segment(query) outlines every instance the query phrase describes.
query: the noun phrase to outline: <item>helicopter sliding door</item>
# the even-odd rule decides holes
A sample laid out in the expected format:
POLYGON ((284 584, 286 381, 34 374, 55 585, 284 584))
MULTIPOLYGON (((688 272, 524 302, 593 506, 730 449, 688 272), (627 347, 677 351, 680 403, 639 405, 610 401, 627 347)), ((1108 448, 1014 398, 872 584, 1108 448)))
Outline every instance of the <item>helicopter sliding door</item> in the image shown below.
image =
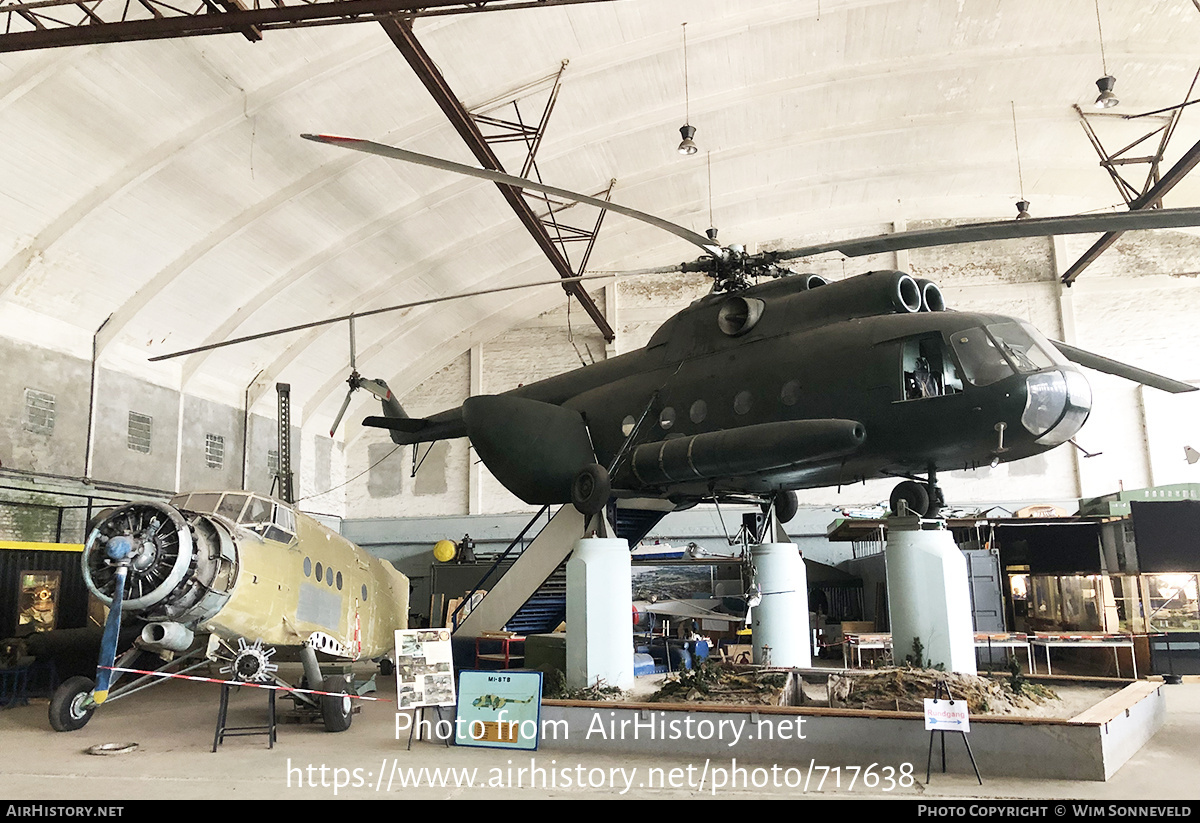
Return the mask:
POLYGON ((899 399, 905 401, 923 399, 961 393, 963 389, 962 382, 954 362, 947 352, 947 347, 940 334, 928 334, 901 340, 901 383, 899 399))

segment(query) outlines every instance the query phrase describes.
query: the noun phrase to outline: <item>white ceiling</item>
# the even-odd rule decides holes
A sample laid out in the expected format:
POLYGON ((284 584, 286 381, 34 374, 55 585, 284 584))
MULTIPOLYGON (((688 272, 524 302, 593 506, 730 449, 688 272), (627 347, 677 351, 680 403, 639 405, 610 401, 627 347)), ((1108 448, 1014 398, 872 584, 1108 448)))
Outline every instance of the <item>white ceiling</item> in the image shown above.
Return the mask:
MULTIPOLYGON (((378 24, 268 32, 256 45, 237 35, 0 55, 0 319, 4 334, 88 358, 97 328, 101 361, 201 395, 238 403, 255 376, 268 405, 275 380, 289 381, 305 420, 332 418, 344 392, 349 350, 344 326, 278 337, 155 365, 149 356, 359 310, 496 285, 552 278, 553 271, 492 184, 301 141, 308 131, 363 137, 471 164, 470 154, 378 24)), ((791 244, 835 234, 874 233, 884 224, 936 218, 1011 218, 1020 192, 1013 124, 1015 110, 1024 193, 1038 216, 1109 208, 1122 202, 1082 130, 1072 104, 1091 105, 1102 68, 1094 0, 821 0, 774 2, 699 0, 618 0, 606 3, 417 20, 414 32, 469 109, 504 100, 570 61, 538 161, 545 182, 594 194, 616 177, 614 199, 701 231, 708 226, 710 160, 713 219, 724 242, 791 244), (690 158, 675 153, 684 114, 682 26, 687 24, 691 123, 702 152, 690 158)), ((404 392, 471 345, 564 302, 560 288, 460 301, 359 322, 359 369, 404 392)), ((1193 0, 1099 0, 1108 70, 1117 77, 1120 114, 1181 103, 1199 65, 1200 8, 1193 0)), ((683 240, 617 215, 608 215, 589 268, 603 270, 681 262, 697 255, 683 240)), ((1168 152, 1168 165, 1200 138, 1200 111, 1188 109, 1168 152)), ((1097 128, 1112 150, 1141 135, 1144 124, 1108 119, 1097 128)), ((1169 206, 1199 205, 1200 182, 1188 180, 1166 200, 1169 206)), ((511 172, 524 159, 512 146, 496 149, 511 172)), ((533 90, 522 113, 537 117, 545 92, 533 90)))

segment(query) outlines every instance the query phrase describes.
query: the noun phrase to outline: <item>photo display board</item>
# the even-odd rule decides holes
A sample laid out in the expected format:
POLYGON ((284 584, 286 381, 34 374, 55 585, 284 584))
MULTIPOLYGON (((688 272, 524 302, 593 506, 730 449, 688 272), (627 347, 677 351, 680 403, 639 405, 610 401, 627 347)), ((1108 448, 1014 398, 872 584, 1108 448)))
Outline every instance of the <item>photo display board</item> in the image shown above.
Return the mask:
POLYGON ((397 708, 404 709, 431 706, 454 706, 456 701, 450 630, 442 629, 399 630, 395 631, 397 692, 397 708))

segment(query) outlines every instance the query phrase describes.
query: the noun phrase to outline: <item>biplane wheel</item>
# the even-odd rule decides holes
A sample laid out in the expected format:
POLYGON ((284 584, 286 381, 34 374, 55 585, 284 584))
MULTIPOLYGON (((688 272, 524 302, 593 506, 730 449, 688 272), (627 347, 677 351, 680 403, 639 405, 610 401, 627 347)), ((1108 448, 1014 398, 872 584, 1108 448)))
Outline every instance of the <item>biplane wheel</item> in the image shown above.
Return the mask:
POLYGON ((333 694, 321 695, 320 700, 322 718, 326 732, 341 732, 346 730, 350 727, 352 719, 352 700, 346 692, 346 681, 344 677, 332 676, 324 679, 321 690, 333 694))
POLYGON ((83 728, 90 720, 95 710, 94 705, 84 706, 96 683, 86 677, 76 676, 64 681, 54 692, 49 705, 49 720, 53 729, 60 732, 73 731, 83 728))
POLYGON ((608 472, 604 467, 594 463, 586 466, 575 478, 571 487, 571 502, 580 513, 589 516, 597 514, 607 505, 611 491, 611 484, 608 472))
POLYGON ((924 517, 928 511, 930 506, 929 492, 924 484, 913 481, 905 481, 898 484, 892 492, 890 498, 891 511, 898 516, 902 514, 900 504, 904 502, 909 515, 924 517))

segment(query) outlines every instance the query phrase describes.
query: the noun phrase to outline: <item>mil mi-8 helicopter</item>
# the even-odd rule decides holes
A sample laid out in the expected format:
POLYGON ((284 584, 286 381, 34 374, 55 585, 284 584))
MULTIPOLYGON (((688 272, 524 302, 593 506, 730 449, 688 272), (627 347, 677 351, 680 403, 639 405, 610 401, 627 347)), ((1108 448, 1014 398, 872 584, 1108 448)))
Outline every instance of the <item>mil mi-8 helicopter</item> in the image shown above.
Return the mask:
POLYGON ((69 677, 53 694, 49 708, 49 721, 56 731, 75 731, 88 723, 98 706, 154 684, 158 675, 183 673, 220 659, 230 679, 245 682, 277 681, 276 647, 297 648, 310 691, 290 692, 299 703, 319 712, 327 731, 344 731, 353 717, 344 677, 321 675, 317 653, 344 663, 362 659, 382 659, 392 651, 395 629, 407 627, 409 585, 406 577, 285 502, 243 491, 181 493, 167 502, 137 501, 101 514, 90 531, 81 557, 86 588, 109 608, 95 678, 69 677), (114 688, 142 652, 159 653, 167 662, 153 675, 147 674, 114 688), (117 659, 123 628, 141 628, 134 643, 117 659))
MULTIPOLYGON (((929 516, 945 504, 936 473, 1023 459, 1072 439, 1091 411, 1091 390, 1076 363, 1174 393, 1197 388, 1048 339, 1024 320, 992 314, 947 311, 937 285, 898 271, 878 271, 836 282, 790 272, 778 263, 835 249, 848 256, 991 239, 1199 225, 1200 209, 1170 209, 990 223, 909 232, 755 255, 717 243, 715 229, 703 235, 640 211, 563 189, 363 140, 303 134, 313 140, 588 203, 658 226, 699 247, 706 253, 697 261, 636 273, 707 272, 714 280, 712 292, 664 322, 644 348, 497 395, 469 397, 461 406, 420 420, 408 417, 382 381, 365 381, 353 370, 349 393, 363 386, 383 401, 384 415, 365 418, 364 425, 387 429, 396 444, 414 444, 466 436, 492 474, 521 500, 533 504, 572 504, 584 514, 596 514, 613 498, 659 499, 681 509, 705 500, 770 502, 783 523, 797 511, 795 491, 890 476, 902 479, 891 495, 891 508, 929 516)), ((316 325, 308 324, 152 358, 159 360, 316 325)), ((320 322, 342 322, 374 311, 320 322)))

